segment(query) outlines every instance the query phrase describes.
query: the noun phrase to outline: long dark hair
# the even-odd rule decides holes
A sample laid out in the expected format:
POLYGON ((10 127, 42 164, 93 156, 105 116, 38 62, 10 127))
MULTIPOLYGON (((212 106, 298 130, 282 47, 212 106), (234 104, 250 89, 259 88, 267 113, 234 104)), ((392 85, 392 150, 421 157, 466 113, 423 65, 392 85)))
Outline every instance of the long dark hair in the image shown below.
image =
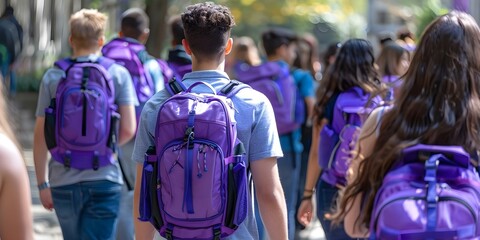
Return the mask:
POLYGON ((382 183, 384 177, 398 158, 402 150, 406 147, 417 143, 441 145, 458 145, 464 147, 466 151, 472 152, 480 148, 480 58, 480 30, 474 19, 469 14, 458 12, 452 12, 438 18, 427 27, 421 39, 409 68, 404 77, 404 83, 401 88, 399 97, 395 105, 383 115, 378 137, 371 155, 366 157, 360 164, 356 179, 347 186, 337 208, 335 222, 340 222, 344 218, 350 204, 356 196, 363 194, 363 202, 360 215, 356 222, 369 227, 375 196, 382 183))
POLYGON ((366 93, 375 93, 381 91, 381 84, 374 63, 375 61, 371 44, 367 40, 361 39, 350 39, 343 44, 338 53, 335 61, 329 68, 316 93, 317 101, 314 111, 317 123, 320 124, 321 120, 321 116, 323 116, 325 107, 329 99, 336 93, 342 92, 356 86, 361 87, 366 93))

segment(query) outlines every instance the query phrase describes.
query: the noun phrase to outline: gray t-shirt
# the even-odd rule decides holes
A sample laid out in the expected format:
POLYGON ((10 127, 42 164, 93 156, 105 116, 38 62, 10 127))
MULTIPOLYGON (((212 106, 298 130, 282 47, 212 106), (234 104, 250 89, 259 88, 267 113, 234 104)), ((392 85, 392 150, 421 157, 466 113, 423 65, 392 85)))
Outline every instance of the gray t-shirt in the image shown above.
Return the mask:
MULTIPOLYGON (((246 88, 239 91, 232 99, 235 109, 235 118, 237 122, 237 131, 239 140, 244 143, 247 155, 247 165, 251 162, 271 157, 282 157, 283 155, 280 144, 273 111, 272 107, 268 99, 261 93, 250 88, 246 88)), ((143 164, 145 153, 149 147, 154 145, 155 128, 158 111, 161 106, 170 95, 166 90, 162 90, 152 97, 145 105, 142 112, 140 122, 137 133, 133 155, 133 160, 140 164, 143 164)), ((197 81, 203 81, 209 83, 218 91, 229 82, 228 76, 223 72, 213 71, 196 71, 185 75, 183 79, 184 86, 188 87, 197 81)), ((259 239, 253 208, 253 198, 250 194, 249 208, 246 220, 241 224, 236 232, 227 239, 236 239, 240 240, 251 239, 259 239)), ((211 92, 202 85, 192 90, 195 92, 211 92)))
MULTIPOLYGON (((92 181, 107 180, 121 184, 123 184, 122 176, 118 164, 102 167, 97 170, 79 170, 71 168, 67 170, 64 165, 56 161, 49 160, 49 181, 51 186, 55 187, 73 184, 85 181, 92 181)), ((123 67, 114 63, 107 71, 111 76, 114 83, 115 93, 115 102, 118 106, 123 105, 130 105, 134 106, 138 105, 137 98, 133 86, 131 78, 127 70, 123 67)), ((55 98, 57 87, 60 80, 65 76, 65 72, 55 66, 47 70, 43 77, 40 87, 36 113, 37 117, 45 117, 45 109, 49 106, 51 99, 55 98)), ((93 54, 75 59, 80 62, 91 61, 96 61, 98 56, 93 54)))

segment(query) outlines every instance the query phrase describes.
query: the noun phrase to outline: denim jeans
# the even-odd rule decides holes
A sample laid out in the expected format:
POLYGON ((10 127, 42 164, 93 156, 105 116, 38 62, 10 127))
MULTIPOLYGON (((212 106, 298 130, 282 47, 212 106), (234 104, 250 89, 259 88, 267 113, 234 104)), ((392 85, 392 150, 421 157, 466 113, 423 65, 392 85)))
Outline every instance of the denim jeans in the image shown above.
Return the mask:
POLYGON ((96 181, 82 182, 70 185, 55 187, 51 189, 54 208, 61 227, 64 239, 74 240, 79 239, 115 239, 115 229, 119 207, 122 185, 105 180, 102 181, 96 181))
POLYGON ((346 233, 343 227, 343 224, 335 227, 331 226, 331 221, 325 218, 325 214, 331 212, 333 204, 335 204, 338 193, 338 188, 329 184, 325 182, 320 179, 317 185, 316 198, 317 196, 317 216, 320 221, 325 234, 326 239, 331 240, 345 240, 352 239, 346 233))
MULTIPOLYGON (((287 207, 288 231, 288 236, 290 240, 293 240, 295 235, 295 216, 296 210, 297 194, 299 186, 298 184, 300 171, 300 163, 301 153, 284 152, 284 157, 278 159, 277 163, 278 167, 279 175, 284 193, 287 207), (296 161, 295 165, 296 167, 294 169, 294 162, 292 161, 296 161), (294 159, 294 153, 297 156, 294 159)), ((264 239, 265 235, 264 230, 264 226, 260 218, 260 214, 255 199, 255 212, 260 238, 260 239, 264 239)))

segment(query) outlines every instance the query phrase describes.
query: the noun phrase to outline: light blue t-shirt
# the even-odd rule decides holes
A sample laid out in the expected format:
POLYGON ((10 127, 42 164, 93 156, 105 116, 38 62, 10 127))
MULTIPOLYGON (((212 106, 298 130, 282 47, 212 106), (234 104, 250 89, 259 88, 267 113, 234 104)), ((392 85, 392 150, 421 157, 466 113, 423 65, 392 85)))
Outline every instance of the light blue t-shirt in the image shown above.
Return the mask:
MULTIPOLYGON (((268 99, 261 93, 250 88, 246 88, 239 91, 232 99, 235 109, 235 118, 237 122, 238 139, 244 143, 247 155, 247 163, 271 157, 281 157, 283 156, 276 127, 275 119, 272 107, 268 99)), ((166 90, 162 90, 152 97, 145 105, 142 112, 134 149, 133 158, 138 164, 143 164, 145 153, 149 146, 154 146, 155 129, 158 111, 161 106, 170 95, 166 90)), ((230 81, 227 74, 223 72, 211 70, 212 71, 197 71, 184 75, 183 82, 187 87, 195 82, 202 81, 209 83, 218 91, 230 81)), ((250 239, 258 239, 258 232, 253 210, 253 200, 250 194, 247 218, 233 235, 228 238, 241 240, 250 239)), ((199 86, 193 92, 212 92, 203 86, 199 86)))
MULTIPOLYGON (((91 181, 108 180, 116 183, 123 184, 121 173, 117 161, 115 165, 108 165, 97 170, 79 170, 71 168, 67 170, 64 165, 56 161, 49 160, 49 181, 51 186, 55 187, 73 184, 85 181, 91 181)), ((131 78, 127 70, 123 67, 114 63, 108 70, 114 84, 115 92, 115 102, 118 106, 123 105, 130 105, 135 106, 139 104, 136 97, 131 78)), ((57 87, 60 80, 65 76, 65 72, 55 66, 46 71, 41 82, 36 112, 37 117, 45 117, 45 109, 49 106, 51 99, 55 98, 57 87)), ((88 56, 78 57, 76 60, 80 62, 92 61, 93 62, 97 60, 98 56, 93 54, 88 56)))

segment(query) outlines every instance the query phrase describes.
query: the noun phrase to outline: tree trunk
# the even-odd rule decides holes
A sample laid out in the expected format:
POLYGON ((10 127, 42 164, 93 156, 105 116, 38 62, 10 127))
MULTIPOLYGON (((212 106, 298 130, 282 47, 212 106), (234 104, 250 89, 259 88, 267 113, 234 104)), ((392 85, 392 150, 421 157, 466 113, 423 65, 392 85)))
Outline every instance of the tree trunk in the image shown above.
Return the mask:
POLYGON ((166 20, 168 5, 168 0, 146 0, 146 12, 150 19, 150 35, 148 40, 146 44, 148 52, 155 57, 160 58, 162 49, 165 42, 166 35, 167 31, 167 18, 166 20))

